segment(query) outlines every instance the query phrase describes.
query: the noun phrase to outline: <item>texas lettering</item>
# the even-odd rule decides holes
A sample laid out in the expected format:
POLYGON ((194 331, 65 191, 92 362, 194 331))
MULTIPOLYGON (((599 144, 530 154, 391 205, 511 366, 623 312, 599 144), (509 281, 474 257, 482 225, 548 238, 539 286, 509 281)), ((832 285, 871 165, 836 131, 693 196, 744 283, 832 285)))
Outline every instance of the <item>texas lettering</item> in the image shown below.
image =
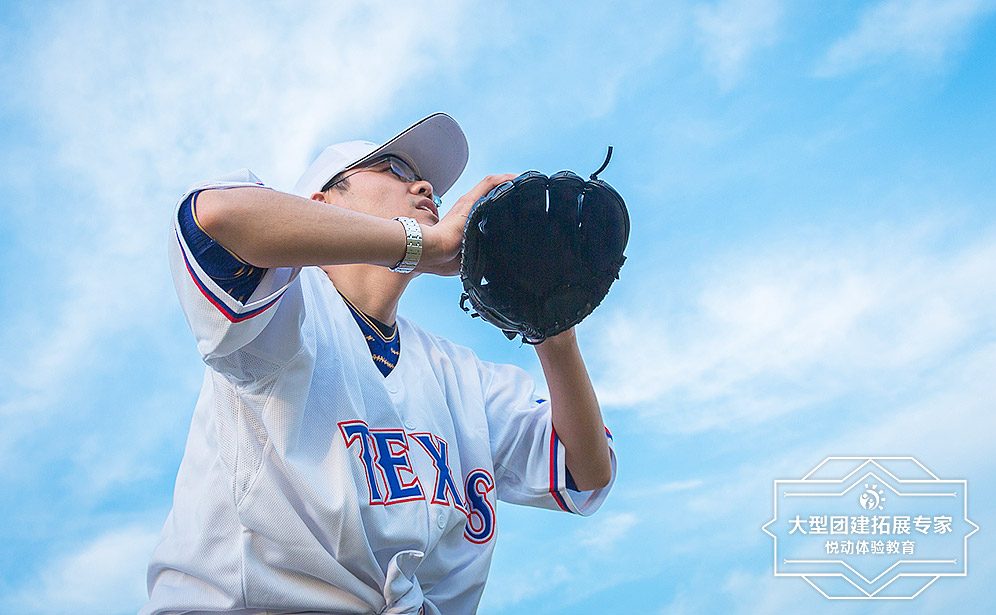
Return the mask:
POLYGON ((453 475, 448 460, 448 442, 432 433, 407 433, 401 429, 373 429, 361 420, 339 422, 338 426, 348 449, 354 451, 365 472, 370 505, 387 505, 429 499, 431 503, 450 506, 464 513, 468 520, 464 533, 465 539, 478 544, 487 542, 494 536, 495 518, 494 506, 488 496, 495 488, 494 479, 488 471, 480 468, 470 471, 459 484, 453 475), (411 450, 428 456, 434 466, 435 474, 432 489, 427 493, 412 466, 408 455, 411 450))

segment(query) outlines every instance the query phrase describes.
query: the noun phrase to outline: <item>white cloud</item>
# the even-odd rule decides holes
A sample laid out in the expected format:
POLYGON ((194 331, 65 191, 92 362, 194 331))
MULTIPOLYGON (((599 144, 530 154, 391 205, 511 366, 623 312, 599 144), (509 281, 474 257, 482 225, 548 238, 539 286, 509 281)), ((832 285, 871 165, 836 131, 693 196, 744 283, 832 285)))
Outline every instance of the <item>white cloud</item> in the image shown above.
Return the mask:
POLYGON ((673 481, 641 488, 639 492, 641 496, 653 495, 698 489, 703 486, 704 482, 699 479, 690 479, 692 480, 673 481))
POLYGON ((873 390, 885 379, 894 387, 914 383, 925 373, 942 365, 991 324, 996 288, 996 240, 990 234, 949 251, 933 251, 931 237, 921 231, 882 230, 846 239, 744 246, 736 253, 694 268, 701 281, 693 285, 665 282, 658 284, 673 296, 676 288, 686 288, 687 310, 660 311, 669 299, 654 292, 644 297, 646 303, 613 313, 595 314, 595 356, 600 356, 595 377, 601 401, 607 406, 637 408, 644 414, 656 416, 669 432, 691 432, 760 422, 854 391, 873 390))
MULTIPOLYGON (((800 478, 826 456, 849 455, 888 456, 914 456, 943 479, 968 479, 969 518, 986 528, 994 519, 991 497, 994 468, 991 452, 991 435, 996 426, 990 381, 996 367, 996 346, 990 346, 948 366, 927 395, 907 404, 877 408, 853 421, 831 422, 821 434, 767 451, 761 458, 743 456, 739 467, 718 472, 706 487, 685 498, 649 498, 634 512, 646 530, 641 535, 642 545, 649 550, 665 545, 672 557, 689 558, 689 569, 711 571, 709 579, 686 573, 673 599, 660 613, 730 612, 747 614, 780 612, 791 606, 813 613, 838 613, 839 603, 825 599, 802 580, 775 578, 771 571, 772 542, 760 529, 774 511, 771 497, 773 480, 800 478), (657 515, 663 522, 676 520, 681 524, 667 532, 661 522, 644 523, 657 515)), ((996 545, 996 537, 981 531, 969 541, 969 579, 947 579, 930 588, 924 595, 894 611, 879 602, 873 612, 929 613, 970 608, 992 601, 983 583, 968 581, 987 578, 993 563, 977 554, 989 553, 996 545)))
MULTIPOLYGON (((943 479, 969 479, 970 518, 982 524, 994 516, 989 494, 995 467, 991 453, 991 435, 996 429, 996 416, 990 382, 996 370, 996 344, 990 343, 949 363, 911 400, 879 406, 873 403, 868 410, 851 415, 845 405, 829 410, 829 418, 813 416, 813 421, 821 421, 822 429, 807 436, 778 433, 778 428, 751 430, 751 437, 763 438, 769 447, 759 455, 741 448, 737 467, 726 466, 706 480, 703 488, 677 496, 646 497, 632 512, 642 521, 668 509, 668 518, 682 520, 683 524, 674 531, 684 543, 671 547, 705 554, 725 544, 762 544, 767 554, 770 541, 759 529, 774 513, 771 497, 773 480, 800 478, 827 456, 913 456, 943 479)), ((647 524, 648 531, 641 536, 649 544, 666 542, 671 535, 653 531, 657 524, 647 524)), ((972 549, 985 551, 995 538, 979 535, 973 538, 972 549)), ((767 562, 756 561, 758 568, 767 562)))
POLYGON ((27 585, 10 603, 11 611, 27 614, 70 613, 80 615, 133 612, 147 599, 145 573, 149 558, 158 538, 158 532, 138 527, 128 527, 110 531, 74 552, 59 557, 48 565, 40 576, 27 585))
POLYGON ((594 523, 589 523, 579 534, 577 540, 581 545, 600 550, 605 550, 617 546, 620 542, 639 521, 633 513, 611 513, 595 518, 594 523))
POLYGON ((816 75, 827 77, 847 73, 901 55, 916 61, 918 66, 932 65, 943 59, 952 48, 962 45, 971 27, 983 16, 993 9, 993 0, 887 0, 865 10, 857 27, 832 45, 816 68, 816 75))
POLYGON ((572 580, 573 575, 564 564, 556 564, 546 569, 533 567, 519 569, 512 571, 503 571, 504 574, 492 575, 488 582, 490 587, 501 587, 500 591, 491 591, 486 593, 482 599, 481 608, 486 612, 499 612, 531 598, 557 590, 572 580))
MULTIPOLYGON (((706 486, 679 498, 684 509, 704 523, 761 541, 760 525, 768 520, 772 512, 770 493, 773 480, 799 478, 824 458, 834 456, 914 456, 942 478, 958 479, 993 476, 990 435, 996 427, 996 417, 988 378, 996 369, 996 344, 990 346, 950 364, 934 378, 934 384, 914 400, 874 408, 855 417, 847 414, 847 407, 834 410, 840 421, 826 420, 824 429, 812 436, 781 439, 755 431, 776 445, 759 458, 743 453, 741 465, 734 471, 725 471, 709 480, 706 486)), ((717 530, 710 538, 699 539, 722 540, 725 533, 717 530)), ((659 507, 652 498, 647 504, 648 511, 659 507)), ((984 504, 979 510, 992 510, 984 504)))
MULTIPOLYGON (((741 599, 736 601, 741 606, 734 612, 743 614, 792 612, 797 610, 799 605, 814 601, 814 596, 807 593, 813 590, 800 579, 777 579, 772 575, 760 574, 740 569, 734 569, 726 574, 719 589, 724 593, 741 599), (746 596, 750 596, 750 600, 745 600, 746 596), (797 581, 792 584, 786 581, 797 581)), ((836 606, 827 610, 833 610, 836 606)))
POLYGON ((694 19, 699 41, 703 48, 705 66, 716 78, 722 90, 728 90, 737 84, 744 76, 752 56, 759 50, 776 42, 784 9, 781 0, 724 0, 714 4, 701 6, 695 10, 694 19))
MULTIPOLYGON (((419 86, 414 76, 433 70, 453 52, 462 12, 459 2, 409 3, 381 12, 373 2, 357 0, 326 5, 303 2, 268 4, 178 2, 164 6, 92 1, 57 7, 37 22, 20 92, 58 144, 52 158, 37 164, 72 188, 44 201, 48 260, 31 263, 46 295, 57 297, 31 314, 21 314, 4 365, 14 392, 0 407, 0 414, 27 418, 20 428, 35 429, 40 423, 30 415, 66 405, 71 381, 96 368, 114 365, 116 347, 125 340, 153 337, 177 308, 164 263, 167 222, 174 200, 189 183, 242 166, 250 166, 269 183, 286 190, 328 136, 360 137, 390 110, 398 92, 419 86), (432 14, 432 28, 426 25, 424 15, 432 14)), ((0 450, 9 445, 19 429, 7 429, 0 450)))
MULTIPOLYGON (((523 145, 542 133, 547 140, 571 125, 584 125, 589 134, 604 123, 612 126, 613 111, 636 95, 643 95, 648 84, 657 82, 669 68, 664 59, 679 48, 685 35, 688 9, 684 2, 669 4, 663 11, 660 2, 636 0, 619 3, 588 3, 583 5, 562 1, 532 3, 528 12, 499 3, 480 3, 469 20, 469 28, 475 32, 466 42, 485 52, 467 69, 467 76, 453 92, 473 101, 474 110, 463 127, 487 140, 488 150, 474 152, 468 176, 491 171, 488 159, 508 160, 512 154, 523 164, 534 164, 542 145, 535 152, 521 151, 523 145)), ((562 145, 558 150, 562 165, 571 152, 562 145)), ((471 137, 472 142, 479 143, 482 139, 471 137)))

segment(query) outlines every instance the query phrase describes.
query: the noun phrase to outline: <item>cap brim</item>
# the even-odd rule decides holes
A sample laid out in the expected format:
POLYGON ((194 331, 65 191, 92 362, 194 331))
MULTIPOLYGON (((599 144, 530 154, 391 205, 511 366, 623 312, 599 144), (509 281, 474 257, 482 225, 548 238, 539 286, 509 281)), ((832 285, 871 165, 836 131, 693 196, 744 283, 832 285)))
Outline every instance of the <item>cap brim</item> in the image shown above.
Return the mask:
POLYGON ((396 155, 412 165, 416 173, 422 178, 432 184, 434 194, 441 195, 451 188, 465 169, 469 156, 469 147, 463 131, 454 119, 445 113, 435 113, 414 124, 370 153, 354 162, 350 167, 355 167, 367 161, 386 155, 396 155))

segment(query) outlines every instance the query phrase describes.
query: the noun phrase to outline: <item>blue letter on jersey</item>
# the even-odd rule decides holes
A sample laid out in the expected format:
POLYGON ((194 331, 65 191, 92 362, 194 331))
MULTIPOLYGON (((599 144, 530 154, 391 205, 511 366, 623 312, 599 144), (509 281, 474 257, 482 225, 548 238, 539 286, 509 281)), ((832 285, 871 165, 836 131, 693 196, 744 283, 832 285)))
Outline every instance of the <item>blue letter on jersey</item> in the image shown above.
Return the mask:
POLYGON ((451 504, 460 510, 465 508, 452 477, 451 471, 448 462, 448 446, 446 441, 432 434, 421 433, 411 436, 424 448, 431 458, 436 471, 435 488, 432 503, 439 504, 451 504))
POLYGON ((359 456, 365 468, 367 480, 370 492, 370 504, 383 504, 384 500, 379 491, 373 465, 373 456, 371 450, 371 433, 367 425, 361 421, 340 422, 339 426, 348 449, 357 438, 361 443, 359 456))
POLYGON ((399 502, 416 500, 424 498, 417 476, 415 476, 407 456, 408 447, 404 430, 370 430, 376 444, 376 456, 375 463, 382 469, 386 482, 388 494, 385 503, 390 504, 399 502), (405 484, 399 473, 403 470, 413 475, 413 480, 405 484))
POLYGON ((476 469, 467 476, 466 483, 466 499, 468 507, 468 521, 465 531, 465 537, 472 542, 480 544, 489 541, 493 535, 495 519, 494 510, 491 503, 488 499, 488 494, 494 490, 494 482, 489 473, 482 469, 476 469))

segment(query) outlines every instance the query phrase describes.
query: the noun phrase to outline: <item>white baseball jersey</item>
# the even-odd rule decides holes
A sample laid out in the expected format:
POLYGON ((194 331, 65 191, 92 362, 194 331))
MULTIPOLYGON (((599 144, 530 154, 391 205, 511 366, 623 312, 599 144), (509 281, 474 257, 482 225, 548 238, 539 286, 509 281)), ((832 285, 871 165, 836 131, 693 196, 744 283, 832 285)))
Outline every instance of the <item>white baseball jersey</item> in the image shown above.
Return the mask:
MULTIPOLYGON (((169 258, 177 294, 207 368, 176 482, 174 502, 148 570, 149 600, 141 614, 185 612, 286 613, 475 613, 484 587, 494 547, 497 500, 588 515, 597 510, 611 486, 587 493, 568 489, 564 449, 552 427, 549 403, 535 396, 533 380, 519 367, 481 362, 473 352, 427 332, 399 316, 400 357, 386 378, 378 369, 356 322, 328 277, 318 268, 267 270, 252 295, 238 302, 204 272, 174 219, 169 258)), ((202 189, 262 185, 247 169, 218 181, 193 186, 184 198, 202 189)))

